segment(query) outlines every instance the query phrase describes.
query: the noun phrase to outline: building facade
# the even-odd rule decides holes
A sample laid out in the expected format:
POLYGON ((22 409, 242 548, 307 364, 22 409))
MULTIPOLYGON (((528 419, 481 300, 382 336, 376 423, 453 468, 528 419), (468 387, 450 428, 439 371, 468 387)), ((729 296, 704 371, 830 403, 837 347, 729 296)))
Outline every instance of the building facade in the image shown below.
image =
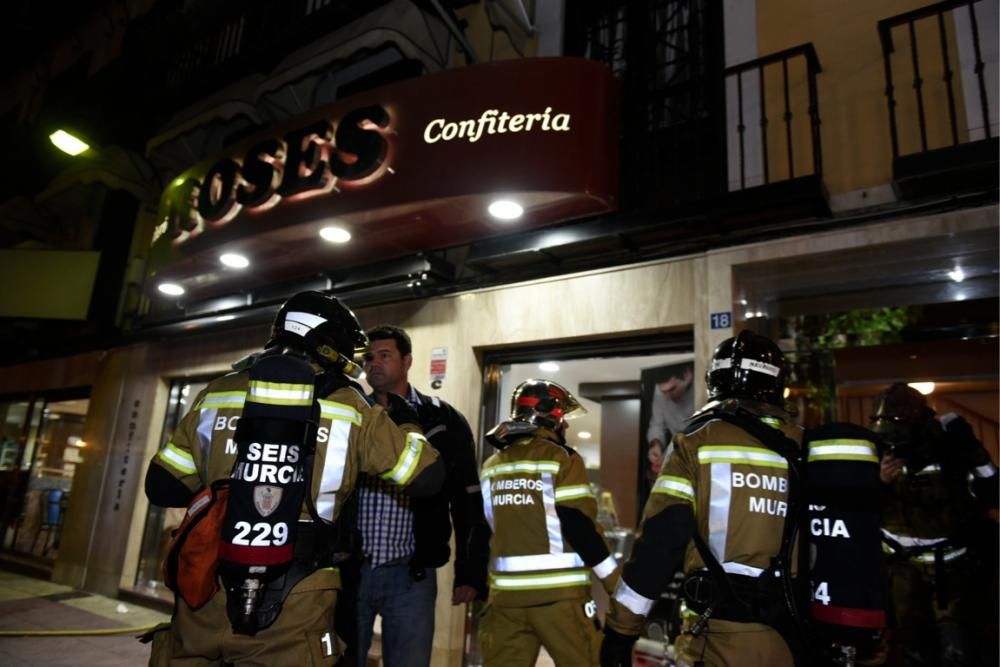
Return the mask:
MULTIPOLYGON (((7 300, 3 336, 12 341, 0 381, 10 454, 0 451, 6 493, 4 550, 46 558, 54 580, 105 594, 162 597, 158 560, 176 517, 145 502, 143 470, 204 382, 262 344, 279 303, 302 288, 329 291, 350 302, 366 326, 387 322, 405 327, 414 339, 414 385, 434 391, 466 415, 478 436, 502 416, 509 381, 541 361, 558 361, 597 415, 590 440, 576 439, 596 483, 613 502, 612 528, 634 528, 646 464, 649 381, 640 370, 693 361, 695 397, 705 394, 701 379, 715 344, 747 326, 778 339, 796 362, 790 399, 807 422, 837 417, 865 423, 865 401, 890 380, 934 380, 940 411, 961 410, 997 457, 997 3, 888 0, 814 8, 792 0, 661 0, 597 3, 495 1, 336 3, 306 0, 292 3, 133 3, 102 25, 80 16, 74 33, 82 47, 51 59, 45 95, 20 78, 18 115, 35 128, 49 105, 72 119, 67 73, 76 73, 118 102, 103 124, 81 97, 79 120, 101 142, 92 158, 55 166, 47 182, 16 181, 0 211, 14 283, 39 285, 7 300), (520 205, 520 217, 505 220, 488 212, 498 200, 520 205), (219 264, 223 254, 240 254, 251 264, 243 269, 219 264), (159 290, 165 282, 184 289, 174 297, 159 290)), ((438 605, 434 665, 476 664, 465 644, 466 613, 441 598, 438 605)), ((439 589, 450 588, 450 568, 440 569, 439 589)))

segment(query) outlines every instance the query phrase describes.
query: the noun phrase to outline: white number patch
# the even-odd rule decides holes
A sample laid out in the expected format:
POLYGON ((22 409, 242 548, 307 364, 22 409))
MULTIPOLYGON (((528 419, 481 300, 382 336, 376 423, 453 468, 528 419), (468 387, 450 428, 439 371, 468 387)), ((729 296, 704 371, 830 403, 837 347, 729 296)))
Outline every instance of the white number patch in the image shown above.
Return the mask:
POLYGON ((813 599, 820 602, 824 605, 829 605, 831 600, 828 589, 828 582, 819 582, 813 594, 813 599))
POLYGON ((252 525, 248 522, 241 521, 236 523, 236 534, 232 540, 232 544, 243 546, 280 546, 285 544, 288 538, 288 527, 283 521, 272 525, 265 522, 260 522, 252 525), (250 533, 254 533, 252 540, 247 540, 250 533))

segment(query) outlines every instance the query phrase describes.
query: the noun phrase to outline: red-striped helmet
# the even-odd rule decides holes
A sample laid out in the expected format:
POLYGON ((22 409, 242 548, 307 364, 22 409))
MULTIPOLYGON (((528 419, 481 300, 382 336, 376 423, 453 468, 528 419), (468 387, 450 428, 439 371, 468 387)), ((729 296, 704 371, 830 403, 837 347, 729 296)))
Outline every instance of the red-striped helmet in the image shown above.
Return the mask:
POLYGON ((581 416, 587 412, 571 392, 557 383, 548 380, 528 379, 517 386, 512 395, 510 420, 527 422, 555 430, 559 428, 563 420, 581 416))

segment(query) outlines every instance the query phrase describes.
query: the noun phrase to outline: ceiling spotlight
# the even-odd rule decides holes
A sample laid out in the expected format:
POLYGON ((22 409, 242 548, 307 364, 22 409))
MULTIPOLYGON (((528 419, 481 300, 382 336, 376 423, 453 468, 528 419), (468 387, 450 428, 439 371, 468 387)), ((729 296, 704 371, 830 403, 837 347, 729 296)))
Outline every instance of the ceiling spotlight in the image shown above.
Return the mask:
POLYGON ((577 435, 578 438, 583 439, 589 439, 593 436, 592 435, 589 431, 580 431, 577 435))
POLYGON ((560 367, 557 363, 549 361, 543 362, 538 365, 539 370, 546 372, 555 372, 559 371, 560 367))
POLYGON ((179 296, 185 294, 185 289, 178 284, 166 282, 158 284, 158 290, 162 293, 171 296, 179 296))
POLYGON ((962 282, 966 276, 964 272, 960 266, 956 266, 953 270, 948 273, 949 278, 958 283, 962 282))
POLYGON ((248 259, 244 256, 236 253, 224 253, 219 258, 221 263, 226 266, 232 268, 240 269, 248 267, 250 263, 248 259))
POLYGON ((523 213, 523 207, 519 204, 511 200, 496 200, 488 205, 488 211, 490 215, 499 220, 514 220, 520 218, 523 213))
POLYGON ((320 236, 328 242, 340 244, 347 243, 352 238, 350 232, 340 227, 329 226, 321 229, 320 232, 320 236))
POLYGON ((72 156, 78 155, 89 149, 89 145, 66 131, 60 129, 49 135, 50 141, 60 150, 72 156))
POLYGON ((908 386, 916 390, 923 395, 928 395, 932 393, 935 389, 935 383, 931 381, 927 381, 925 382, 912 382, 908 383, 908 386))

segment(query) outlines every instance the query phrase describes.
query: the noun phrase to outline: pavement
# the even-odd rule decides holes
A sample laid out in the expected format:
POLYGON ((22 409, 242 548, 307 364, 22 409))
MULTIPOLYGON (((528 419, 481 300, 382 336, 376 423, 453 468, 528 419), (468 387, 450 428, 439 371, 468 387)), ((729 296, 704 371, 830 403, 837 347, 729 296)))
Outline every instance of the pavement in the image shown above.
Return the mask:
POLYGON ((127 602, 81 591, 45 580, 0 570, 0 665, 7 667, 41 666, 60 667, 140 667, 148 664, 150 646, 142 644, 135 638, 139 631, 110 635, 92 635, 88 631, 124 628, 149 627, 169 620, 168 614, 127 602), (83 631, 69 636, 4 636, 8 632, 68 631, 83 631))

